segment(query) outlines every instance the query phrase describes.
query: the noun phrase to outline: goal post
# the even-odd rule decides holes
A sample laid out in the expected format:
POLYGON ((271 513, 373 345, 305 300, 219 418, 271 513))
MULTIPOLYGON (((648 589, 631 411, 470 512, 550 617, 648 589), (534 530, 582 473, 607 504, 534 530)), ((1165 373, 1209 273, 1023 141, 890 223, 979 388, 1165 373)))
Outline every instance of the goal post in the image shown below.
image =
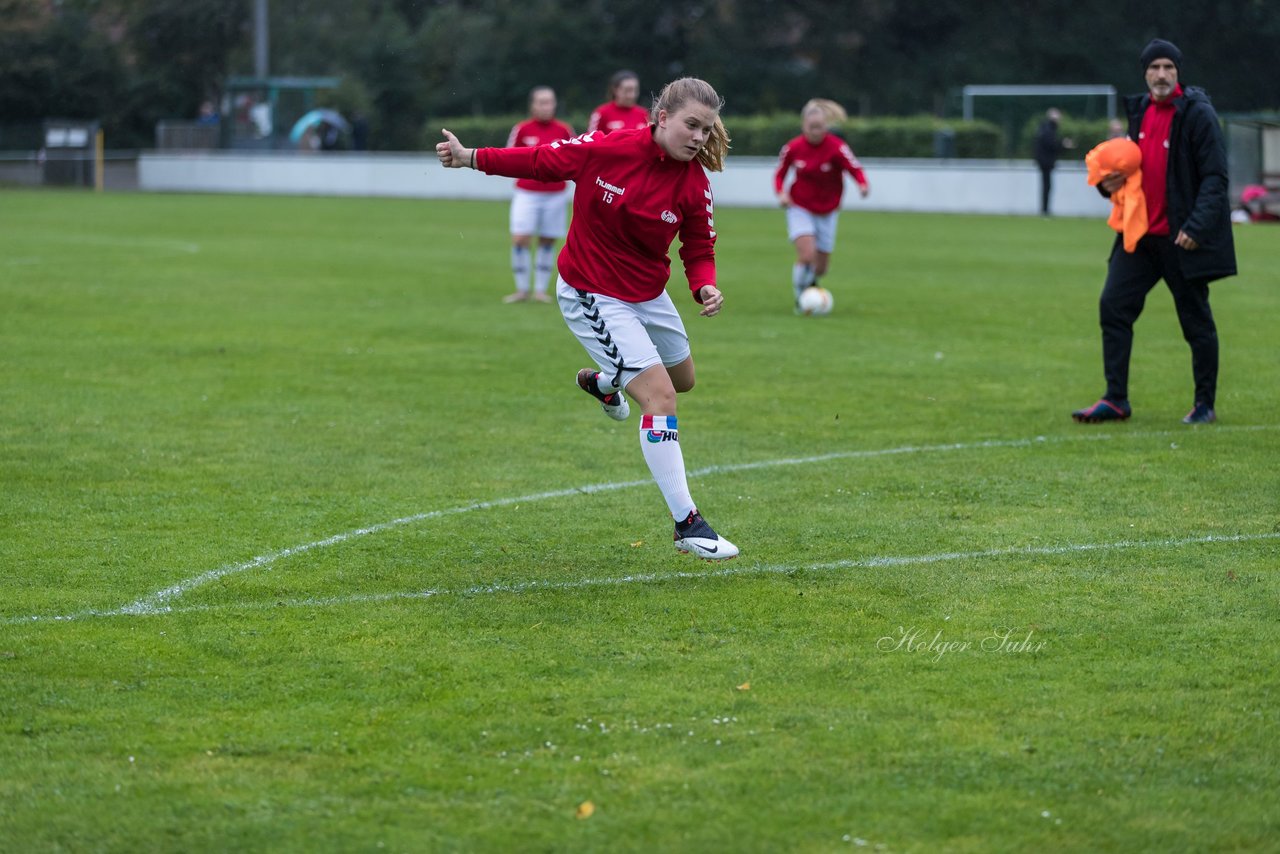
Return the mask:
POLYGON ((1110 85, 1055 85, 965 85, 961 90, 963 119, 968 122, 980 118, 994 122, 1004 130, 1006 142, 1006 156, 1013 157, 1023 146, 1028 123, 1035 119, 1042 119, 1048 107, 1056 107, 1075 119, 1109 121, 1116 117, 1118 104, 1117 89, 1110 85), (985 112, 979 109, 979 101, 989 104, 985 112))
POLYGON ((1050 98, 1073 97, 1083 97, 1087 98, 1102 96, 1106 101, 1106 118, 1111 119, 1116 117, 1117 95, 1116 87, 1109 85, 967 85, 962 88, 963 110, 964 121, 972 121, 974 117, 974 99, 980 97, 1046 97, 1050 98))

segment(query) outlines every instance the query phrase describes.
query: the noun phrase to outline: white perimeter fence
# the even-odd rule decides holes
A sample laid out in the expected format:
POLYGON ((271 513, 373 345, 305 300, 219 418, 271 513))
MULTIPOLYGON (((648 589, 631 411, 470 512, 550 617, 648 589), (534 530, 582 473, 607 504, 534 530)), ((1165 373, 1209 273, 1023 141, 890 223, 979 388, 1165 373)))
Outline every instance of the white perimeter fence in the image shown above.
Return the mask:
MULTIPOLYGON (((394 154, 340 153, 305 156, 259 152, 147 153, 139 156, 139 187, 150 191, 505 200, 510 197, 512 181, 467 170, 447 170, 440 167, 433 154, 394 154)), ((844 210, 859 210, 1031 215, 1039 214, 1040 172, 1032 161, 984 161, 909 159, 869 159, 862 161, 873 190, 868 199, 861 199, 850 181, 846 187, 844 210)), ((724 172, 711 175, 718 206, 775 207, 772 181, 774 158, 731 157, 724 172)), ((1085 182, 1084 164, 1062 163, 1054 173, 1051 210, 1058 215, 1106 218, 1111 205, 1085 182)))

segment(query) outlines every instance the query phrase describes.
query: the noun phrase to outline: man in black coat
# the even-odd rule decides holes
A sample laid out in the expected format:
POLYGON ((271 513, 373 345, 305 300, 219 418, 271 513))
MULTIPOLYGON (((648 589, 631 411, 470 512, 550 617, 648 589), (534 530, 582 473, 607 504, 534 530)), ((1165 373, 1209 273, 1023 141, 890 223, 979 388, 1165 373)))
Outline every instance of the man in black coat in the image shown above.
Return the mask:
MULTIPOLYGON (((1192 409, 1182 420, 1189 424, 1214 422, 1218 365, 1218 336, 1209 303, 1209 283, 1237 273, 1230 219, 1227 161, 1221 128, 1209 98, 1202 89, 1178 84, 1183 55, 1173 43, 1155 39, 1141 53, 1148 94, 1126 98, 1129 135, 1142 151, 1142 186, 1148 213, 1148 230, 1132 253, 1125 252, 1119 235, 1111 251, 1107 277, 1099 302, 1107 391, 1097 403, 1071 413, 1076 422, 1095 423, 1129 419, 1128 378, 1134 323, 1142 311, 1147 293, 1163 278, 1171 293, 1184 337, 1191 347, 1195 395, 1192 409)), ((1106 197, 1123 185, 1125 177, 1114 172, 1098 185, 1106 197)))
POLYGON ((1059 133, 1059 125, 1061 121, 1061 112, 1054 107, 1047 111, 1045 120, 1041 123, 1035 134, 1033 141, 1033 156, 1041 172, 1041 215, 1048 216, 1050 212, 1050 198, 1052 183, 1052 174, 1059 156, 1067 149, 1074 147, 1073 141, 1069 138, 1060 138, 1059 133))

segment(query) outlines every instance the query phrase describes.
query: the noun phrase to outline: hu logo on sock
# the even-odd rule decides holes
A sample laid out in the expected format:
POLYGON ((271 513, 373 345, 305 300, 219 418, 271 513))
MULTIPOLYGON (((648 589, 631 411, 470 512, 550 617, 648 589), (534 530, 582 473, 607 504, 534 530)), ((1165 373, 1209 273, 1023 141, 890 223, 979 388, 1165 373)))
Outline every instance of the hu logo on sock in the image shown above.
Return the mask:
POLYGON ((649 443, 657 444, 666 441, 673 441, 678 442, 677 421, 675 416, 658 416, 646 414, 642 416, 641 427, 641 433, 649 443))

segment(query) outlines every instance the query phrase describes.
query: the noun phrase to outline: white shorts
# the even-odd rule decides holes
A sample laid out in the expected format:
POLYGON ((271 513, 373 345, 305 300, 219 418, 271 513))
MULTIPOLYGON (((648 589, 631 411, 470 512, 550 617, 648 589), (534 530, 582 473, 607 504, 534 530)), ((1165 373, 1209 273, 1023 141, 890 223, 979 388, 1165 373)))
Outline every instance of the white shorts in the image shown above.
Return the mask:
POLYGON ((516 188, 510 208, 510 235, 533 236, 548 238, 563 238, 566 232, 565 222, 569 198, 569 191, 551 192, 537 192, 516 188))
POLYGON ((609 382, 622 389, 642 371, 657 364, 672 368, 690 357, 691 349, 681 318, 670 297, 665 291, 658 297, 647 302, 633 303, 574 288, 558 277, 557 295, 560 308, 568 326, 595 362, 602 374, 601 384, 609 382))
POLYGON ((839 211, 835 210, 827 214, 815 214, 794 204, 786 209, 787 224, 789 240, 793 242, 800 236, 814 236, 816 250, 829 254, 834 250, 837 223, 839 211))

